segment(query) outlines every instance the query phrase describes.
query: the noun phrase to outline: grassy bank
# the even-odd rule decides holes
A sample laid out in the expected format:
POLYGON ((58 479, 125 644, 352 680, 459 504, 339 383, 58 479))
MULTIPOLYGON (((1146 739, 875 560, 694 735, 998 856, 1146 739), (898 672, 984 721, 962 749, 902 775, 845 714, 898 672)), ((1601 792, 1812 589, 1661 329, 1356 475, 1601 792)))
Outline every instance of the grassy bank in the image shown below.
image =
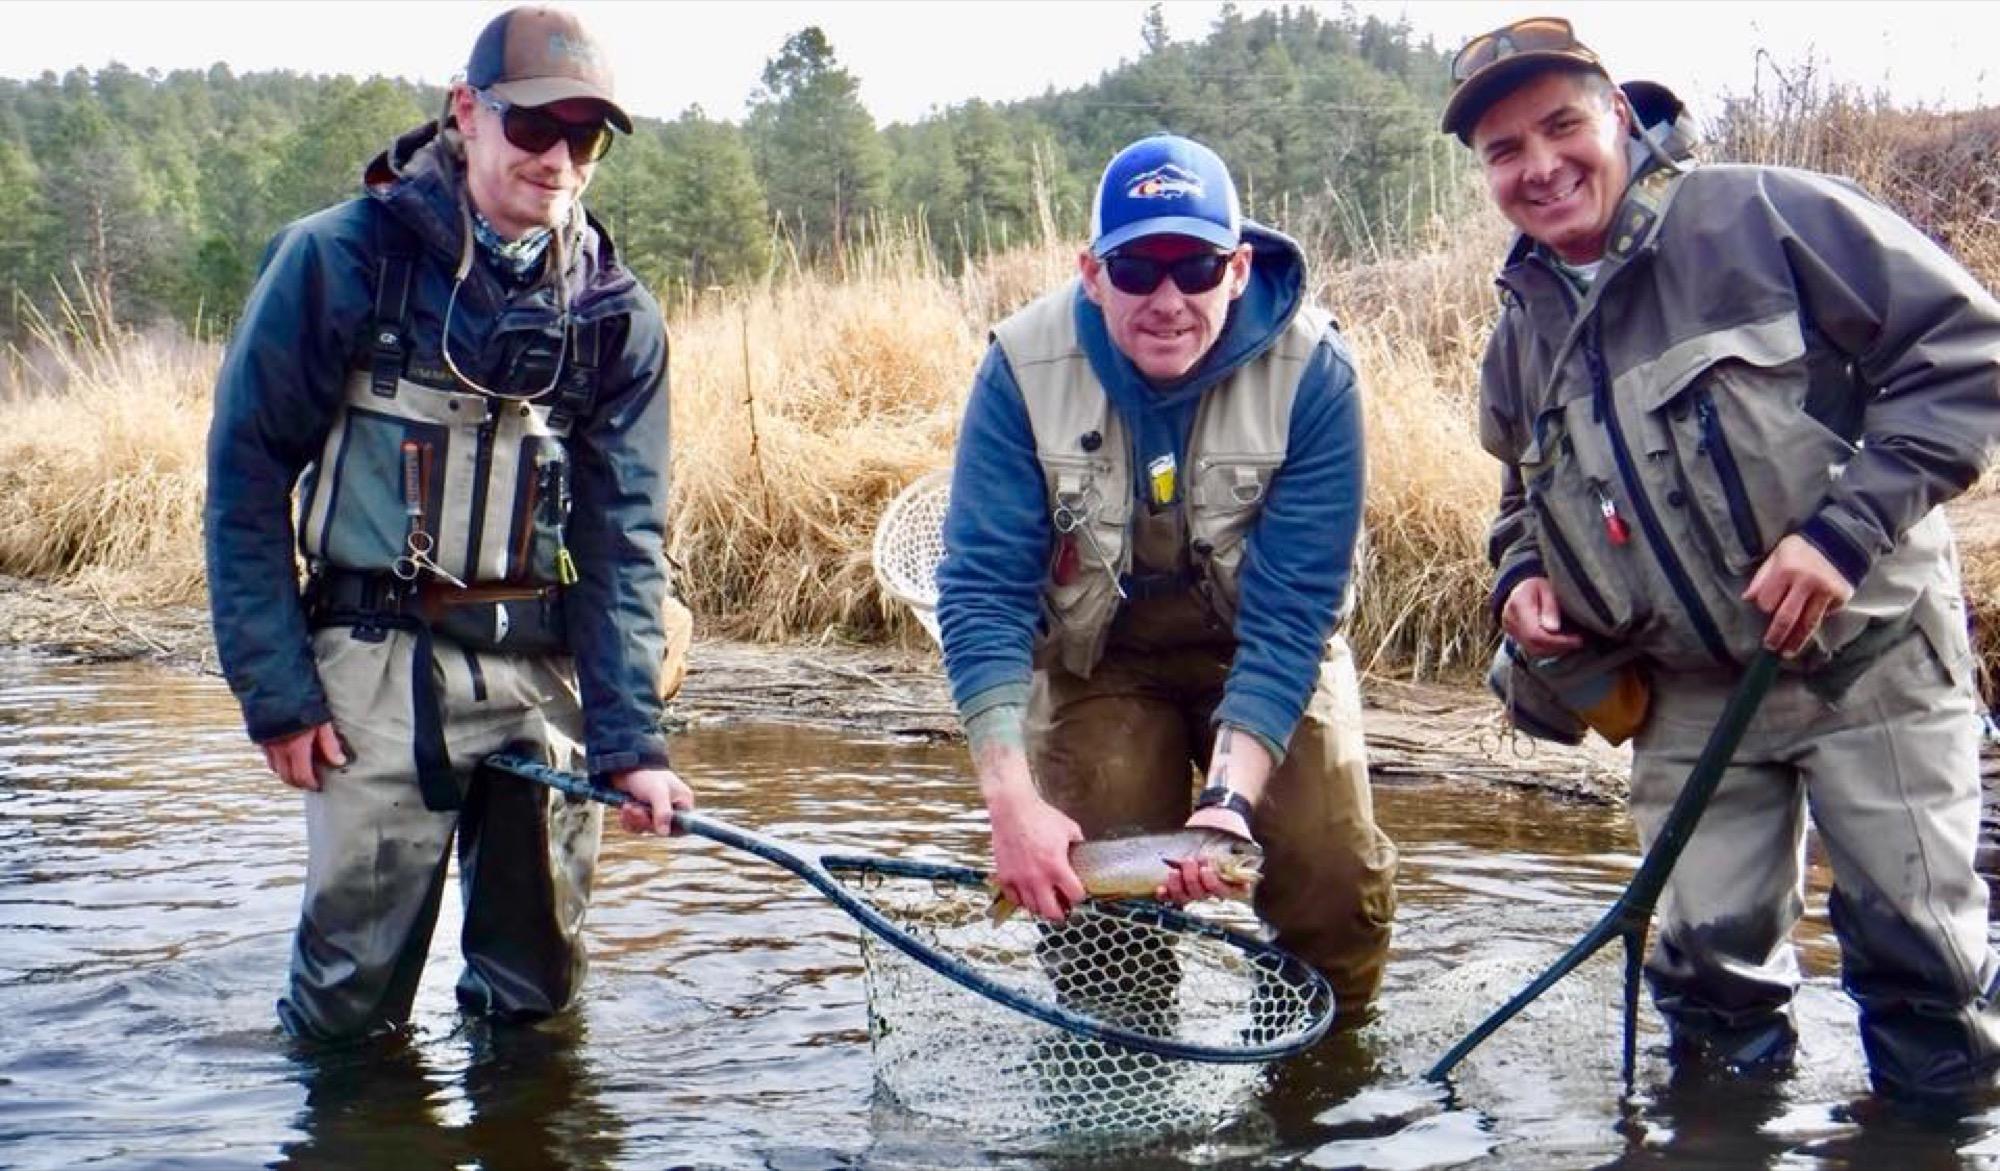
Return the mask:
MULTIPOLYGON (((1073 271, 1073 244, 1047 239, 948 272, 931 261, 927 240, 888 229, 849 252, 843 277, 791 266, 760 286, 698 296, 672 304, 675 492, 670 541, 682 593, 704 634, 765 640, 922 639, 911 620, 877 592, 868 562, 870 535, 885 504, 913 477, 948 463, 962 401, 991 323, 1073 271)), ((1490 652, 1483 542, 1498 473, 1476 442, 1476 361, 1495 309, 1489 279, 1506 231, 1484 211, 1461 223, 1435 226, 1404 254, 1336 265, 1319 257, 1313 271, 1354 348, 1366 398, 1370 471, 1366 547, 1353 635, 1363 663, 1420 677, 1469 674, 1490 652)), ((43 327, 31 361, 17 357, 9 386, 0 387, 0 574, 78 582, 113 600, 198 601, 203 588, 199 549, 204 437, 218 346, 130 336, 100 327, 85 307, 43 327)), ((1972 196, 1994 153, 1966 153, 1968 133, 1991 146, 1991 121, 1947 122, 1821 101, 1816 120, 1753 141, 1744 126, 1784 127, 1782 109, 1739 123, 1733 158, 1817 151, 1793 161, 1856 174, 1951 246, 1990 286, 2000 271, 2000 224, 1972 196)), ((1968 571, 1978 614, 1995 614, 2000 572, 1976 549, 1968 571)))

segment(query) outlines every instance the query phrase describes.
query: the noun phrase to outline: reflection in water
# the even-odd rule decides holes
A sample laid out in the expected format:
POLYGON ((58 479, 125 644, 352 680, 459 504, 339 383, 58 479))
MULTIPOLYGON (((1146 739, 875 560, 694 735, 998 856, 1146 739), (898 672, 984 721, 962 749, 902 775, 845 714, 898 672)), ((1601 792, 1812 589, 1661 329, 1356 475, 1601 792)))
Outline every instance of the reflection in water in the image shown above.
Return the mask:
MULTIPOLYGON (((1675 1078, 1662 1057, 1658 1021, 1646 1010, 1636 1085, 1618 1080, 1620 956, 1608 948, 1474 1053, 1444 1088, 1420 1080, 1435 1057, 1593 924, 1632 872, 1631 832, 1622 814, 1482 788, 1429 785, 1378 789, 1378 816, 1404 849, 1395 949, 1376 1018, 1272 1069, 1253 1109, 1212 1132, 1145 1149, 1074 1151, 1050 1142, 985 1143, 887 1107, 876 1092, 855 926, 790 875, 712 843, 609 835, 588 929, 593 967, 580 1010, 536 1027, 496 1027, 461 1016, 452 999, 459 908, 448 898, 410 1032, 398 1039, 314 1053, 285 1041, 272 1019, 298 903, 304 848, 298 798, 262 773, 223 686, 130 665, 67 665, 0 650, 0 1021, 0 1166, 26 1168, 203 1166, 553 1168, 1118 1168, 1226 1167, 1796 1169, 2000 1166, 2000 1115, 1924 1120, 1885 1114, 1868 1095, 1851 1006, 1838 990, 1820 880, 1808 898, 1797 1071, 1767 1084, 1675 1078)), ((827 850, 978 862, 986 851, 983 816, 960 749, 854 739, 795 727, 700 728, 677 740, 677 756, 709 813, 827 850)))

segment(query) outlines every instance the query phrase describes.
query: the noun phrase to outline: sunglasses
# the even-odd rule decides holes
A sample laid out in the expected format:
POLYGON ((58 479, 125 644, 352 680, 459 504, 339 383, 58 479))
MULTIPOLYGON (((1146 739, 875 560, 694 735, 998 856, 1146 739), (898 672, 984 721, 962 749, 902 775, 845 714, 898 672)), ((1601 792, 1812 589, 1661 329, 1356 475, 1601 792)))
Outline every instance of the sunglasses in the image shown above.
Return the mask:
POLYGON ((1103 267, 1112 286, 1121 292, 1137 296, 1150 295, 1169 275, 1180 291, 1186 295, 1205 293, 1220 285, 1235 252, 1200 252, 1169 261, 1115 252, 1103 258, 1103 267))
POLYGON ((539 108, 517 106, 483 91, 475 91, 478 98, 487 108, 500 115, 503 135, 510 144, 530 154, 540 155, 559 141, 566 141, 571 159, 576 166, 591 164, 605 156, 612 144, 613 131, 608 122, 602 120, 586 123, 564 121, 539 108))
POLYGON ((1463 46, 1453 59, 1451 78, 1454 84, 1464 82, 1481 70, 1505 58, 1524 52, 1562 51, 1585 55, 1595 61, 1595 54, 1577 41, 1569 20, 1552 17, 1540 17, 1522 20, 1474 38, 1463 46))

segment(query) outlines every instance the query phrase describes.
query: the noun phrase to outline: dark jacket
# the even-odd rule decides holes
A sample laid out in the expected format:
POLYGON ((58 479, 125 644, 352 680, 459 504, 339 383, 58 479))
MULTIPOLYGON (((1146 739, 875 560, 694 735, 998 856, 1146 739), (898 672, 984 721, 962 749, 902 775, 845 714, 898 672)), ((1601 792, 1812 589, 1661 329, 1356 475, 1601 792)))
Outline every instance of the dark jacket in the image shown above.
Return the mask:
MULTIPOLYGON (((407 133, 365 172, 364 195, 289 224, 274 239, 218 375, 209 444, 205 547, 213 618, 223 670, 241 704, 251 738, 263 743, 326 722, 331 716, 313 662, 296 576, 292 492, 332 426, 349 374, 370 359, 380 258, 395 224, 418 251, 408 308, 410 363, 438 369, 443 321, 464 240, 461 164, 433 127, 407 133)), ((564 252, 570 314, 579 323, 604 320, 598 392, 567 438, 575 497, 568 538, 580 577, 567 591, 568 636, 581 686, 590 769, 610 771, 666 762, 657 682, 665 644, 662 607, 668 584, 664 548, 668 478, 667 340, 660 306, 619 262, 607 233, 591 219, 564 252)), ((498 387, 522 337, 559 328, 558 298, 551 279, 512 289, 484 261, 472 264, 453 309, 451 355, 469 378, 498 387)))

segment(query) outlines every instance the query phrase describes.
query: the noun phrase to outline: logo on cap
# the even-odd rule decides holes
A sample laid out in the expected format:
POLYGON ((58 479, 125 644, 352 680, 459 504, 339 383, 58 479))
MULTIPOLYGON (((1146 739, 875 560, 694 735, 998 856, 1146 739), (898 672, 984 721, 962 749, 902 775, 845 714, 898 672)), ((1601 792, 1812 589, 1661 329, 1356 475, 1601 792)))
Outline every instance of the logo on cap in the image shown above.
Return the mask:
POLYGON ((1174 164, 1169 163, 1133 177, 1127 185, 1126 196, 1133 199, 1161 199, 1202 198, 1206 192, 1200 176, 1174 164))

